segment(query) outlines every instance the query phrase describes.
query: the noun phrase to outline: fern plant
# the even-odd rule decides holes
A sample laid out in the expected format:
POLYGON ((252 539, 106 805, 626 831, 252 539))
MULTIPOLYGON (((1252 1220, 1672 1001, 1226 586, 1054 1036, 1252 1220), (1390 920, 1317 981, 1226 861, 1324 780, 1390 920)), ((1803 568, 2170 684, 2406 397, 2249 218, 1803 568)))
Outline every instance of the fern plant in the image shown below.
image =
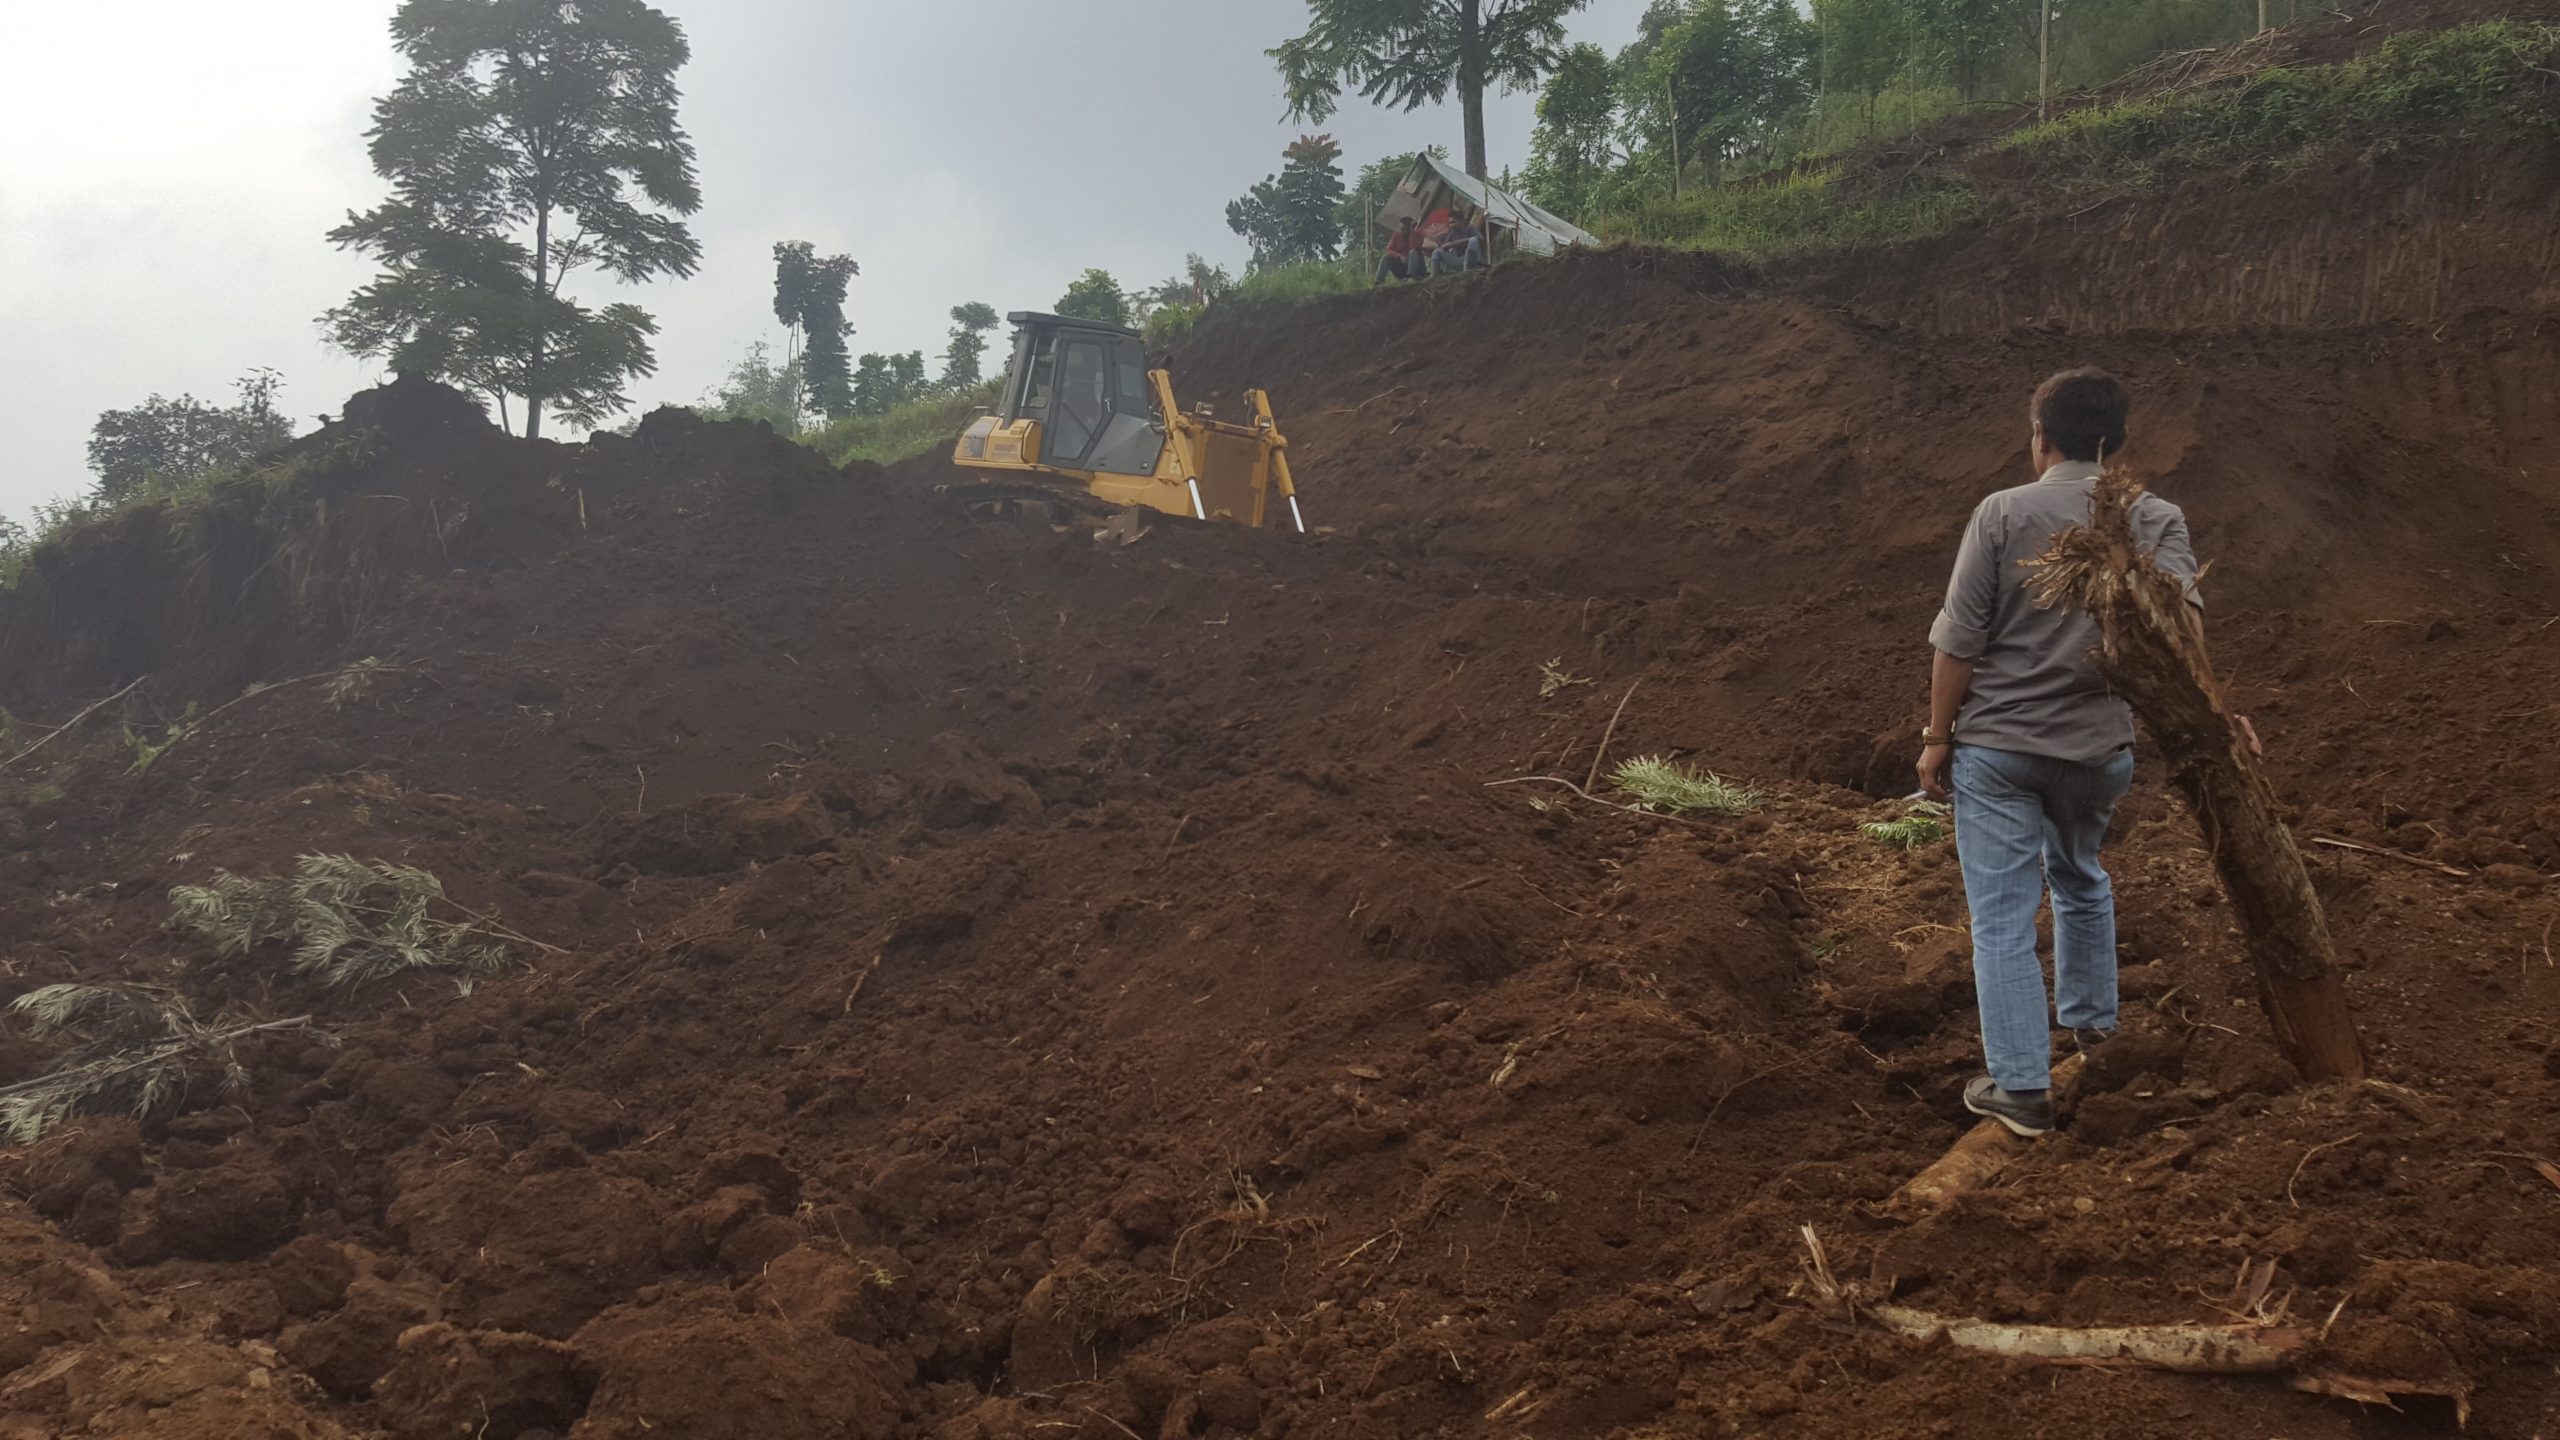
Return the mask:
POLYGON ((170 893, 173 923, 209 942, 220 956, 243 956, 271 943, 289 943, 292 970, 340 988, 352 988, 415 970, 492 974, 514 963, 493 928, 446 897, 441 882, 426 870, 385 861, 363 862, 346 855, 313 854, 300 857, 291 877, 253 877, 220 871, 209 886, 175 886, 170 893), (439 907, 467 918, 440 916, 439 907))
POLYGON ((1893 821, 1864 823, 1859 828, 1864 835, 1880 844, 1907 851, 1917 850, 1942 841, 1948 837, 1950 808, 1944 803, 1922 800, 1912 803, 1905 815, 1893 821))
POLYGON ((1661 812, 1731 816, 1747 815, 1763 802, 1758 792, 1710 772, 1689 769, 1661 756, 1642 756, 1624 762, 1611 773, 1612 783, 1644 808, 1661 812))
POLYGON ((209 1022, 199 1019, 184 998, 172 992, 135 986, 55 984, 22 994, 9 1008, 25 1018, 34 1038, 73 1037, 78 1043, 61 1054, 47 1073, 0 1089, 0 1133, 13 1143, 29 1144, 73 1114, 117 1109, 141 1119, 168 1112, 209 1082, 227 1096, 245 1091, 251 1077, 238 1052, 241 1041, 260 1034, 298 1033, 334 1046, 336 1037, 313 1026, 310 1018, 209 1022))

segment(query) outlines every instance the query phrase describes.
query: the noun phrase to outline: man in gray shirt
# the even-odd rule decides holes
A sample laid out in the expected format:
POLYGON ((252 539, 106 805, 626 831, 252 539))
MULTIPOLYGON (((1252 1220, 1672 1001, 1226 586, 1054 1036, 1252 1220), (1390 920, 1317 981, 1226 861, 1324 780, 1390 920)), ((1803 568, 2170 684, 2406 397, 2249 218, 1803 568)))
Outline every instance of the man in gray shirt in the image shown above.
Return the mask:
MULTIPOLYGON (((2099 636, 2093 618, 2069 607, 2039 608, 2029 591, 2027 567, 2060 531, 2087 522, 2102 461, 2125 445, 2128 396, 2122 383, 2102 370, 2082 369, 2053 375, 2033 395, 2030 457, 2038 480, 1993 494, 1976 507, 1962 539, 1943 608, 1932 627, 1931 711, 1917 772, 1924 791, 1954 798, 1957 845, 1971 916, 1974 967, 1988 1073, 1966 1086, 1965 1106, 2027 1137, 2051 1130, 2049 1013, 2086 1048, 2104 1039, 2117 1024, 2116 921, 2110 880, 2099 861, 2100 844, 2133 772, 2131 708, 2107 689, 2088 657, 2099 636), (2049 1012, 2034 924, 2049 885, 2054 913, 2055 1011, 2049 1012)), ((2130 513, 2135 534, 2161 568, 2185 581, 2194 604, 2197 567, 2181 510, 2145 493, 2130 513)))

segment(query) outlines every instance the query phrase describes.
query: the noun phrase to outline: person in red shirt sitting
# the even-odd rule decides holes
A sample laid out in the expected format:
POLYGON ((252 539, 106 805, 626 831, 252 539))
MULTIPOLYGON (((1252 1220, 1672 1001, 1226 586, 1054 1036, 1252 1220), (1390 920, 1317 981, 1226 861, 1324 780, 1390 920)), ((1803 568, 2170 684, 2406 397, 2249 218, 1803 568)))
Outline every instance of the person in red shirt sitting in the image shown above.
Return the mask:
POLYGON ((1373 287, 1390 279, 1407 280, 1424 278, 1427 274, 1425 253, 1420 242, 1415 220, 1409 217, 1401 222, 1396 232, 1388 241, 1384 257, 1373 279, 1373 287))

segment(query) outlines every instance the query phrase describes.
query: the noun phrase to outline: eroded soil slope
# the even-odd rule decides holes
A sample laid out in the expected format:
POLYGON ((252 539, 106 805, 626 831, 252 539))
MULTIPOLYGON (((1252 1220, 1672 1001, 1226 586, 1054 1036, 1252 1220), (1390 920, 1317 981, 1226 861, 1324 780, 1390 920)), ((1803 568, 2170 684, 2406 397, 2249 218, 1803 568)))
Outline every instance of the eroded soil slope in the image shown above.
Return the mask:
MULTIPOLYGON (((378 498, 364 528, 293 551, 320 591, 203 574, 157 531, 88 541, 77 593, 121 596, 114 635, 78 628, 60 575, 2 614, 13 708, 52 722, 148 673, 108 714, 145 730, 267 680, 144 767, 95 720, 16 768, 0 816, 0 926, 10 986, 127 979, 337 1032, 252 1051, 248 1094, 153 1123, 93 1117, 7 1159, 0 1435, 603 1436, 2436 1436, 2454 1406, 2414 1395, 2398 1413, 2248 1380, 2006 1366, 1852 1327, 1795 1293, 1810 1224, 1841 1275, 1941 1312, 2081 1324, 2214 1319, 2244 1261, 2269 1260, 2335 1369, 2472 1394, 2471 1433, 2524 1438, 2560 1424, 2560 1192, 2533 1167, 2553 1154, 2560 790, 2548 760, 2560 594, 2548 436, 2560 350, 2530 316, 2252 338, 2020 336, 1961 346, 1647 257, 1597 257, 1208 331, 1183 361, 1186 390, 1269 384, 1291 429, 1314 537, 1159 522, 1135 545, 958 514, 931 490, 939 464, 843 475, 764 433, 655 416, 635 440, 527 447, 406 389, 352 406, 321 488, 378 498), (2043 370, 2093 359, 2123 369, 2143 395, 2134 464, 2194 518, 2219 647, 2309 834, 2374 848, 2312 854, 2388 1091, 2299 1085, 2272 1052, 2193 825, 2146 771, 2118 850, 2131 1036, 2078 1095, 2076 1121, 1989 1191, 1916 1223, 1879 1204, 1954 1139, 1975 1044, 1953 856, 1884 851, 1854 827, 1896 813, 1943 552, 1972 500, 2021 466, 2022 396, 2043 370), (167 888, 320 850, 405 860, 538 944, 511 976, 322 992, 267 954, 222 961, 165 928, 167 888), (1763 788, 1760 814, 1688 824, 1597 808, 1525 775, 1582 778, 1622 699, 1611 755, 1674 751, 1763 788), (326 679, 367 655, 387 663, 358 694, 326 679)), ((0 1081, 36 1073, 49 1052, 13 1034, 0 1081)))

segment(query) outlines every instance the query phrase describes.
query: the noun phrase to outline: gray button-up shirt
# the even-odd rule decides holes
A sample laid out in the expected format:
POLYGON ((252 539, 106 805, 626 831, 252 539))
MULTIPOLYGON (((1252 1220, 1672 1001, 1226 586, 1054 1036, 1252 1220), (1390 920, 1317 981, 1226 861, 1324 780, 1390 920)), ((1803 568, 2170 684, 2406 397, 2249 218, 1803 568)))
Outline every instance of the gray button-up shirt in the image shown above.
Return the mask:
MULTIPOLYGON (((1964 533, 1943 607, 1929 634, 1935 648, 1976 668, 1954 728, 1955 743, 2076 761, 2101 761, 2134 743, 2131 708, 2109 691, 2087 656, 2099 641, 2095 620, 2070 607, 2039 608, 2029 591, 2025 563, 2040 555, 2059 531, 2087 522, 2099 464, 2067 460, 2052 467, 2035 482, 1994 493, 1978 505, 1964 533)), ((2197 568, 2182 510, 2148 492, 2137 500, 2130 515, 2136 539, 2164 570, 2186 582, 2190 600, 2201 607, 2195 584, 2197 568)))

